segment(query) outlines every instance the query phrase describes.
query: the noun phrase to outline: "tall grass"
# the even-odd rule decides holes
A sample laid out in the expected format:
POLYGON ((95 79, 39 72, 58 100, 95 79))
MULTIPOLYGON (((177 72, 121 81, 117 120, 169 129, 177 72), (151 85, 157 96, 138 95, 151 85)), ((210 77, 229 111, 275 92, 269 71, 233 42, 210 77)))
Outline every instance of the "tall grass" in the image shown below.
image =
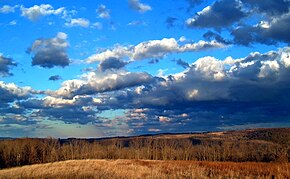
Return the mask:
POLYGON ((0 170, 0 178, 110 178, 114 179, 130 178, 270 178, 275 178, 279 179, 290 178, 290 163, 248 163, 220 162, 205 162, 183 161, 168 161, 146 160, 69 160, 67 161, 33 165, 0 170))

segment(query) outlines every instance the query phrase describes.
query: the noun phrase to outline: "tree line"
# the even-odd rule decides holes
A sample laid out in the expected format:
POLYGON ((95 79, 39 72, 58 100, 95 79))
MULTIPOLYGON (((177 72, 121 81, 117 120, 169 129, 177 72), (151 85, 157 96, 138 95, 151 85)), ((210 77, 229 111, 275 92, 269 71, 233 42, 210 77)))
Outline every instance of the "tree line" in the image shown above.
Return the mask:
POLYGON ((98 140, 72 139, 63 140, 51 138, 39 139, 26 138, 20 139, 0 140, 0 168, 4 168, 18 166, 44 163, 76 159, 138 159, 161 160, 184 160, 207 161, 226 161, 243 162, 247 161, 260 162, 285 162, 290 161, 290 150, 289 145, 283 145, 267 141, 251 140, 232 141, 222 140, 210 140, 208 139, 202 140, 191 138, 157 138, 151 136, 147 137, 117 138, 98 140))

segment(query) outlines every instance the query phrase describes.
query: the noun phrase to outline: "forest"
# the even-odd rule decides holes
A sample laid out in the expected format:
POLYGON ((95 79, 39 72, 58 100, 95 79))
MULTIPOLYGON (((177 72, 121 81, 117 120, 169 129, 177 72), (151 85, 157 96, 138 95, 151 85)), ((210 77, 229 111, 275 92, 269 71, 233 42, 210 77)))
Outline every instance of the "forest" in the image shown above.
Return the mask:
POLYGON ((181 160, 204 161, 221 161, 244 162, 290 162, 290 128, 276 128, 274 129, 262 129, 235 131, 216 132, 208 133, 176 134, 163 134, 148 136, 120 137, 92 139, 78 139, 74 138, 62 139, 56 139, 51 137, 45 138, 32 138, 4 139, 0 140, 0 168, 7 168, 26 165, 46 163, 59 161, 83 159, 136 159, 159 160, 181 160))

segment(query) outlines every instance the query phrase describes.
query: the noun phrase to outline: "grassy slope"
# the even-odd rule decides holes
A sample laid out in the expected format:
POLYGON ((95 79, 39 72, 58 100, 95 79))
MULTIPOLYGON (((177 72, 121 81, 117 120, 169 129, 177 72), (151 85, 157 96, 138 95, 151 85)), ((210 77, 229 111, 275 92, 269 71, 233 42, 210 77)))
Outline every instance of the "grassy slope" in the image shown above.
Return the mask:
POLYGON ((205 162, 183 161, 159 161, 137 160, 70 160, 68 161, 33 165, 0 170, 0 178, 169 178, 167 177, 174 178, 273 178, 271 177, 280 178, 290 178, 290 163, 244 163, 222 162, 205 162))

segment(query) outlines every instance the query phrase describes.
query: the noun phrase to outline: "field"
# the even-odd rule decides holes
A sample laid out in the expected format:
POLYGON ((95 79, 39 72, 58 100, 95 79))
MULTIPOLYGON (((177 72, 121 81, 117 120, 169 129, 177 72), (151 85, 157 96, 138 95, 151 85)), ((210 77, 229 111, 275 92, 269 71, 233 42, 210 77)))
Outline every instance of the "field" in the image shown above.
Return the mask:
POLYGON ((243 163, 225 162, 208 162, 186 161, 171 161, 149 160, 69 160, 65 161, 43 164, 38 164, 7 169, 0 170, 0 178, 119 178, 117 179, 124 178, 270 178, 275 178, 279 179, 290 178, 290 163, 261 163, 247 162, 243 163))

